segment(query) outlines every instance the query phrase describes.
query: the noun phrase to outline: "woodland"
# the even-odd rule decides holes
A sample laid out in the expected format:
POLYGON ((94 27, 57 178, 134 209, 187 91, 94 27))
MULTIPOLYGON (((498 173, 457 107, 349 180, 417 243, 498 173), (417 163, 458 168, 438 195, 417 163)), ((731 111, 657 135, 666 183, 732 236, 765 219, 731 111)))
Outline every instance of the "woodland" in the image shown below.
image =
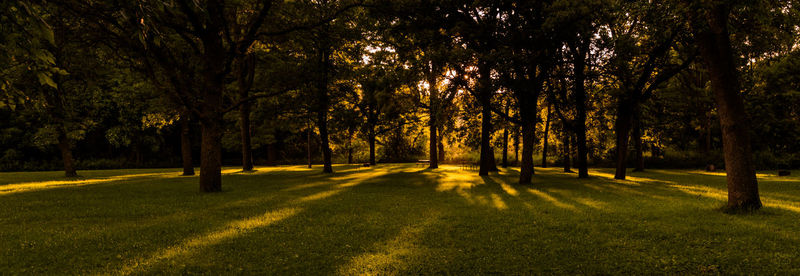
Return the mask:
POLYGON ((754 169, 794 169, 800 164, 798 123, 798 10, 792 1, 747 1, 737 5, 712 1, 650 3, 646 1, 383 1, 292 1, 285 3, 269 1, 128 3, 69 1, 12 1, 4 4, 3 27, 2 169, 8 170, 41 170, 62 166, 67 176, 75 176, 77 168, 168 166, 183 162, 184 174, 190 175, 199 156, 201 191, 219 191, 221 164, 240 161, 244 171, 252 170, 255 159, 265 164, 322 163, 324 172, 330 173, 332 162, 408 162, 427 156, 432 170, 441 162, 479 162, 479 175, 497 170, 496 151, 501 151, 502 166, 517 164, 521 167, 520 184, 530 184, 537 152, 543 165, 561 163, 567 171, 573 164, 580 177, 586 177, 589 164, 616 166, 615 179, 625 179, 627 166, 644 171, 645 159, 657 166, 678 167, 706 166, 726 169, 732 186, 756 188, 754 169))
MULTIPOLYGON (((287 245, 311 260, 308 267, 297 266, 275 244, 258 249, 278 257, 275 268, 252 267, 254 260, 229 257, 242 273, 351 274, 664 272, 669 273, 796 273, 797 257, 773 258, 753 247, 755 259, 733 254, 735 244, 713 252, 671 248, 684 232, 692 245, 715 239, 679 225, 682 211, 690 222, 707 221, 754 247, 762 237, 776 246, 795 241, 789 217, 800 211, 800 77, 800 2, 793 0, 665 0, 494 0, 175 0, 153 1, 21 0, 0 2, 0 198, 7 249, 0 256, 39 256, 50 231, 70 232, 54 221, 28 234, 21 226, 48 217, 96 218, 85 223, 114 238, 131 234, 106 224, 117 215, 133 225, 142 220, 164 229, 149 229, 143 251, 160 253, 144 258, 134 240, 115 240, 123 250, 87 248, 118 259, 109 260, 101 253, 72 261, 83 264, 71 273, 233 273, 217 261, 185 266, 207 246, 234 246, 226 240, 292 219, 329 220, 331 245, 287 245), (551 219, 548 230, 570 224, 586 232, 553 234, 542 246, 567 246, 573 237, 587 250, 550 268, 519 268, 516 257, 464 266, 473 256, 460 250, 482 244, 459 244, 475 236, 457 225, 473 225, 486 234, 506 229, 521 236, 534 234, 518 227, 532 222, 523 218, 551 219), (647 220, 660 221, 662 239, 632 242, 639 249, 654 245, 662 250, 646 263, 623 263, 618 266, 588 256, 604 250, 591 244, 592 235, 624 234, 625 228, 609 230, 616 223, 644 233, 647 220), (369 219, 399 235, 379 245, 389 251, 359 259, 341 245, 356 234, 364 249, 385 232, 370 228, 369 219), (601 212, 595 227, 568 215, 601 212), (223 209, 248 218, 266 207, 269 212, 255 220, 234 221, 223 209), (454 242, 443 249, 411 250, 423 245, 445 247, 437 239, 454 242), (477 206, 515 214, 500 218, 477 206), (430 224, 440 225, 434 234, 418 236, 430 224), (316 249, 343 253, 335 256, 315 256, 316 249), (206 223, 191 223, 204 217, 202 209, 209 211, 206 223), (419 205, 388 211, 405 202, 419 205), (389 213, 372 215, 369 205, 389 213), (325 206, 314 211, 302 201, 325 206), (323 187, 317 194, 293 194, 323 187), (453 207, 467 203, 470 213, 453 207), (416 212, 429 221, 413 221, 416 212), (675 259, 675 249, 689 254, 675 259), (160 251, 165 242, 177 246, 160 251)), ((0 262, 0 274, 59 272, 44 261, 0 262)), ((314 237, 261 236, 263 242, 314 242, 314 237)), ((99 238, 77 235, 60 237, 68 241, 99 238)), ((212 252, 225 255, 238 251, 222 248, 212 252)), ((562 247, 556 257, 575 253, 562 247)), ((514 240, 502 240, 504 248, 513 247, 514 240)), ((303 228, 301 220, 284 227, 303 228)))
POLYGON ((588 166, 616 167, 615 179, 625 179, 627 166, 641 172, 647 165, 670 168, 712 167, 727 170, 733 186, 755 187, 754 169, 788 169, 800 167, 799 98, 798 6, 792 1, 746 1, 734 4, 721 1, 589 1, 236 1, 165 1, 158 3, 106 1, 10 1, 3 4, 2 26, 2 156, 0 166, 3 170, 42 170, 63 168, 67 176, 77 176, 76 169, 184 166, 184 174, 193 175, 193 165, 200 164, 200 190, 211 192, 221 190, 220 166, 239 163, 245 172, 253 169, 254 160, 264 165, 322 163, 324 172, 332 172, 331 163, 429 161, 433 170, 441 162, 478 162, 480 175, 510 164, 521 166, 520 184, 530 184, 535 164, 575 167, 579 177, 586 177, 588 166))

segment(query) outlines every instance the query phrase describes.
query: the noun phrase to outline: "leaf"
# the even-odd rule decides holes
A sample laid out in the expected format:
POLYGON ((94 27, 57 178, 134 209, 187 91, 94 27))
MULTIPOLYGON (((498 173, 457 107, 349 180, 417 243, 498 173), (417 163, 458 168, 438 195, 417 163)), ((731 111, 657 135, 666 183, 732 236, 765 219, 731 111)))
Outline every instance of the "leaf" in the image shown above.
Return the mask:
POLYGON ((55 74, 64 75, 70 75, 68 74, 70 73, 65 70, 61 68, 54 67, 53 69, 52 67, 53 72, 57 73, 55 74))
POLYGON ((47 72, 39 72, 38 74, 37 72, 37 77, 41 85, 47 85, 53 88, 57 88, 57 84, 52 80, 51 73, 47 72))
POLYGON ((54 37, 54 33, 52 29, 49 26, 42 24, 40 28, 41 32, 44 37, 49 43, 53 45, 55 44, 54 37))

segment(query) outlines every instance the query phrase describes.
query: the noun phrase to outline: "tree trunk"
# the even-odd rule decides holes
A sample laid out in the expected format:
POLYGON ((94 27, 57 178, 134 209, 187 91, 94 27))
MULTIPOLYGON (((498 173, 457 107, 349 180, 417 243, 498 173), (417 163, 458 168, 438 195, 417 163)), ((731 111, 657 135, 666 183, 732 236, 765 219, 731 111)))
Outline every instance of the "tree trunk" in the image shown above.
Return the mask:
POLYGON ((571 151, 572 164, 573 168, 579 169, 578 168, 578 164, 577 166, 578 160, 578 152, 577 147, 578 149, 576 138, 577 135, 575 135, 574 134, 570 136, 571 151))
POLYGON ((514 145, 515 159, 515 163, 518 164, 519 164, 520 158, 519 154, 520 138, 520 132, 519 128, 515 127, 514 132, 514 145))
POLYGON ((616 147, 616 170, 614 178, 617 179, 625 179, 626 175, 627 164, 628 146, 633 114, 631 101, 623 99, 619 99, 617 107, 617 117, 615 121, 616 147))
POLYGON ((491 119, 491 110, 488 104, 482 108, 481 140, 481 146, 479 170, 479 175, 488 175, 488 172, 493 171, 497 171, 496 163, 495 163, 493 147, 491 145, 492 126, 491 119))
POLYGON ((636 118, 633 125, 632 137, 634 141, 635 157, 636 158, 633 172, 640 172, 644 171, 643 147, 642 142, 642 131, 641 120, 640 118, 636 118))
POLYGON ((563 144, 564 148, 563 159, 564 172, 572 172, 571 167, 571 158, 570 139, 570 135, 568 131, 567 132, 566 127, 563 131, 563 144))
POLYGON ((350 136, 347 137, 347 164, 353 164, 353 135, 352 133, 348 133, 350 136))
MULTIPOLYGON (((65 95, 64 87, 59 74, 53 76, 53 81, 57 82, 56 89, 48 91, 44 93, 48 114, 55 120, 57 124, 56 128, 58 147, 61 153, 65 173, 65 177, 78 177, 75 167, 72 152, 72 142, 68 135, 67 131, 68 113, 65 106, 63 94, 65 95)), ((62 68, 61 51, 54 51, 55 65, 62 68)), ((58 47, 56 49, 62 49, 58 47)))
POLYGON ((276 143, 271 143, 267 144, 267 165, 270 166, 275 166, 277 161, 276 162, 277 156, 277 151, 276 147, 277 147, 276 143))
POLYGON ((754 210, 762 207, 758 190, 758 185, 753 162, 749 134, 750 127, 740 92, 738 73, 733 59, 734 55, 727 27, 728 23, 729 11, 727 5, 715 4, 703 13, 700 18, 701 26, 693 29, 702 56, 708 67, 711 81, 711 87, 715 97, 723 136, 723 148, 727 180, 728 200, 727 207, 728 211, 749 210, 754 210))
POLYGON ((429 93, 429 130, 430 134, 429 141, 429 168, 434 169, 438 168, 438 161, 437 146, 438 148, 437 130, 438 126, 436 120, 439 115, 438 102, 439 94, 436 85, 436 76, 437 68, 431 64, 431 70, 428 75, 429 93))
MULTIPOLYGON (((202 95, 203 100, 200 106, 201 138, 201 158, 199 184, 201 192, 221 192, 221 168, 222 164, 221 157, 222 148, 221 141, 223 133, 223 116, 221 111, 224 82, 216 66, 223 62, 219 60, 222 54, 208 54, 203 77, 204 81, 202 95)), ((219 53, 220 48, 207 50, 211 53, 219 53)), ((221 47, 219 44, 209 44, 217 47, 221 47)))
POLYGON ((250 103, 243 103, 240 108, 240 128, 242 152, 242 170, 246 172, 253 171, 253 161, 251 141, 250 113, 251 107, 250 103))
POLYGON ((312 162, 311 143, 311 128, 309 123, 307 130, 307 160, 308 164, 307 166, 308 168, 312 168, 312 162))
POLYGON ((479 99, 482 109, 481 138, 481 145, 479 169, 479 175, 488 175, 489 171, 498 171, 495 161, 493 148, 491 145, 491 137, 493 133, 492 123, 491 100, 493 92, 491 85, 490 69, 487 63, 483 62, 479 67, 479 72, 480 76, 478 82, 479 89, 478 92, 479 99))
POLYGON ((491 119, 491 110, 487 103, 482 109, 481 147, 479 175, 488 175, 488 172, 498 170, 495 163, 493 147, 491 145, 492 126, 491 119))
POLYGON ((375 146, 376 142, 376 137, 374 127, 373 125, 370 125, 368 133, 369 155, 369 161, 370 165, 376 165, 376 150, 375 146))
POLYGON ((438 137, 437 135, 438 141, 438 161, 440 162, 444 162, 445 158, 445 154, 443 142, 443 127, 440 127, 439 130, 438 137))
MULTIPOLYGON (((504 168, 508 168, 508 141, 509 137, 508 126, 507 124, 503 129, 502 160, 501 166, 504 168)), ((507 102, 505 109, 505 115, 508 116, 509 112, 509 105, 507 102)))
POLYGON ((143 153, 142 147, 142 143, 138 138, 134 138, 133 141, 134 141, 132 144, 134 152, 135 167, 138 168, 142 168, 143 166, 143 160, 142 151, 143 153))
POLYGON ((326 107, 318 112, 318 126, 320 134, 321 145, 323 154, 323 173, 333 173, 331 157, 332 153, 329 143, 327 124, 327 104, 326 107))
POLYGON ((589 39, 585 38, 586 41, 581 42, 575 52, 575 56, 573 61, 574 77, 574 90, 576 109, 575 131, 577 143, 578 157, 577 155, 578 178, 588 178, 587 157, 588 153, 586 131, 586 102, 585 77, 586 58, 589 48, 589 39))
POLYGON ((710 112, 709 112, 706 117, 706 121, 705 142, 705 152, 708 153, 711 151, 712 147, 712 125, 713 127, 712 116, 710 112))
POLYGON ((536 111, 535 103, 533 106, 529 106, 526 108, 521 108, 520 112, 522 123, 522 155, 520 167, 520 173, 519 184, 530 184, 534 173, 533 154, 535 141, 535 122, 534 115, 536 111))
POLYGON ((65 175, 67 177, 78 177, 76 170, 74 166, 74 162, 72 154, 71 145, 71 141, 67 135, 66 131, 62 126, 57 128, 58 133, 57 137, 59 150, 60 150, 64 167, 65 175))
MULTIPOLYGON (((437 153, 438 147, 437 142, 438 140, 436 136, 437 134, 436 127, 431 125, 429 125, 429 129, 431 138, 429 142, 429 169, 434 169, 438 168, 438 151, 437 153)), ((432 125, 435 122, 431 122, 432 125)))
MULTIPOLYGON (((577 148, 577 158, 578 178, 588 178, 588 170, 587 159, 588 153, 585 123, 578 126, 576 138, 577 148)), ((583 119, 585 120, 585 116, 583 119)))
POLYGON ((225 75, 226 51, 221 38, 214 35, 205 35, 203 39, 203 61, 200 104, 201 140, 201 158, 199 182, 200 192, 218 192, 222 190, 221 186, 222 148, 221 141, 223 134, 223 95, 225 95, 225 75))
POLYGON ((221 192, 221 159, 222 117, 220 113, 213 111, 204 110, 205 117, 202 121, 201 150, 200 183, 200 192, 221 192))
POLYGON ((317 119, 323 156, 323 173, 333 173, 331 157, 332 154, 329 142, 327 123, 327 119, 329 106, 328 85, 328 75, 330 59, 330 55, 329 50, 326 45, 320 50, 320 77, 317 90, 318 93, 317 98, 318 102, 317 119))
POLYGON ((543 168, 547 168, 548 144, 549 129, 551 116, 551 104, 548 104, 547 111, 547 117, 545 123, 545 127, 543 137, 542 161, 542 166, 543 168))
POLYGON ((535 138, 536 122, 538 118, 538 113, 537 108, 539 93, 541 92, 542 82, 536 77, 532 77, 529 87, 524 88, 526 91, 516 91, 521 124, 522 140, 522 155, 520 167, 520 173, 519 184, 530 184, 534 170, 534 163, 533 156, 534 148, 536 143, 535 138))
POLYGON ((508 167, 508 144, 509 134, 507 128, 504 128, 503 135, 503 139, 502 158, 502 167, 504 168, 508 167))
MULTIPOLYGON (((240 131, 242 151, 242 170, 246 172, 253 171, 253 159, 251 139, 251 125, 250 120, 251 106, 252 106, 251 102, 244 102, 240 108, 240 131)), ((239 63, 239 67, 238 86, 240 99, 245 99, 249 96, 249 92, 252 86, 255 72, 255 56, 252 54, 248 54, 241 59, 239 63)))
POLYGON ((193 164, 192 156, 191 133, 190 119, 188 114, 183 114, 180 119, 181 129, 181 151, 182 155, 183 175, 186 176, 190 176, 195 175, 193 164))

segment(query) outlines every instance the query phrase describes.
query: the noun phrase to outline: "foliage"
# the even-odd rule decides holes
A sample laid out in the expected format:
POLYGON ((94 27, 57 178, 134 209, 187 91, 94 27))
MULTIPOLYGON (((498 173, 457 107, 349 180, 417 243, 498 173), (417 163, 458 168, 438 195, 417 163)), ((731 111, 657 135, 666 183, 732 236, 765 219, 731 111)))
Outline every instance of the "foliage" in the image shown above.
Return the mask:
MULTIPOLYGON (((486 64, 494 129, 489 145, 500 148, 503 129, 518 130, 522 112, 532 106, 521 103, 519 95, 533 95, 535 86, 543 88, 535 101, 535 150, 541 149, 546 105, 554 106, 548 139, 557 161, 564 158, 564 135, 572 135, 577 115, 572 46, 588 42, 585 93, 587 155, 594 166, 611 166, 615 158, 615 124, 626 90, 641 89, 639 117, 642 127, 642 142, 648 166, 678 167, 705 162, 721 164, 721 131, 709 85, 709 77, 698 58, 693 58, 695 42, 689 32, 687 13, 713 1, 665 2, 593 0, 489 1, 408 1, 225 1, 222 16, 230 24, 220 28, 223 62, 210 64, 202 34, 210 26, 191 22, 216 20, 205 7, 217 1, 161 1, 136 4, 107 1, 5 1, 0 6, 0 92, 0 170, 51 169, 60 157, 57 138, 63 131, 79 163, 88 164, 97 160, 122 160, 114 166, 178 165, 180 151, 178 118, 192 118, 192 152, 199 153, 202 102, 208 102, 207 68, 220 75, 219 106, 211 109, 221 115, 223 156, 228 165, 240 162, 240 118, 233 111, 250 95, 252 149, 258 162, 306 163, 310 147, 312 161, 319 159, 321 141, 315 111, 320 49, 330 49, 329 82, 329 134, 335 162, 363 161, 369 158, 369 141, 374 137, 379 161, 422 160, 429 147, 428 119, 433 115, 448 160, 469 159, 480 147, 481 102, 475 97, 480 64, 486 64), (244 55, 254 57, 253 82, 246 96, 239 93, 238 67, 244 55), (253 36, 246 32, 260 10, 268 11, 253 36), (431 79, 440 97, 430 99, 431 79)), ((795 1, 756 1, 732 3, 731 36, 748 114, 755 123, 750 132, 758 168, 796 168, 800 125, 798 119, 798 6, 795 1)))

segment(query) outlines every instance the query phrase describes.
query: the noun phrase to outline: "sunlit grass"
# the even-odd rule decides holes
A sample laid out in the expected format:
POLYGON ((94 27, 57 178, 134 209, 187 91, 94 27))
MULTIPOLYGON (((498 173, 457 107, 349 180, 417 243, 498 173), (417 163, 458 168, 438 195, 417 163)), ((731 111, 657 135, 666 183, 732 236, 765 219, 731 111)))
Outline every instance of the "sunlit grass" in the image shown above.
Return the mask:
POLYGON ((134 260, 115 273, 120 274, 130 274, 140 271, 145 270, 150 266, 159 261, 173 258, 180 255, 190 253, 193 249, 217 244, 224 240, 243 235, 256 228, 266 226, 291 216, 299 212, 299 208, 285 208, 276 211, 268 212, 262 215, 232 222, 225 226, 223 229, 191 238, 177 245, 169 247, 148 258, 139 260, 134 260))
POLYGON ((131 174, 97 178, 78 178, 61 180, 30 182, 25 182, 0 185, 0 195, 26 191, 64 187, 89 185, 101 183, 120 181, 136 178, 163 178, 176 177, 179 175, 170 171, 166 173, 151 173, 131 174))
POLYGON ((223 171, 223 193, 202 194, 197 191, 197 177, 181 177, 176 169, 83 171, 80 179, 64 179, 59 172, 0 173, 0 274, 374 274, 515 274, 548 273, 583 274, 688 274, 711 273, 800 274, 797 245, 800 240, 800 176, 778 177, 772 172, 758 173, 764 210, 749 215, 727 215, 718 210, 726 201, 724 174, 697 171, 657 170, 629 174, 628 180, 614 180, 612 169, 592 169, 589 179, 576 179, 574 174, 560 172, 560 168, 537 168, 532 186, 517 185, 518 168, 504 169, 488 176, 446 165, 436 171, 409 165, 380 165, 368 168, 338 165, 332 175, 321 174, 319 166, 309 170, 304 166, 259 167, 253 172, 242 173, 240 168, 229 167, 223 171))
POLYGON ((574 205, 562 202, 562 201, 544 192, 534 189, 527 189, 527 191, 536 196, 540 198, 557 207, 571 210, 576 211, 577 209, 574 205))

